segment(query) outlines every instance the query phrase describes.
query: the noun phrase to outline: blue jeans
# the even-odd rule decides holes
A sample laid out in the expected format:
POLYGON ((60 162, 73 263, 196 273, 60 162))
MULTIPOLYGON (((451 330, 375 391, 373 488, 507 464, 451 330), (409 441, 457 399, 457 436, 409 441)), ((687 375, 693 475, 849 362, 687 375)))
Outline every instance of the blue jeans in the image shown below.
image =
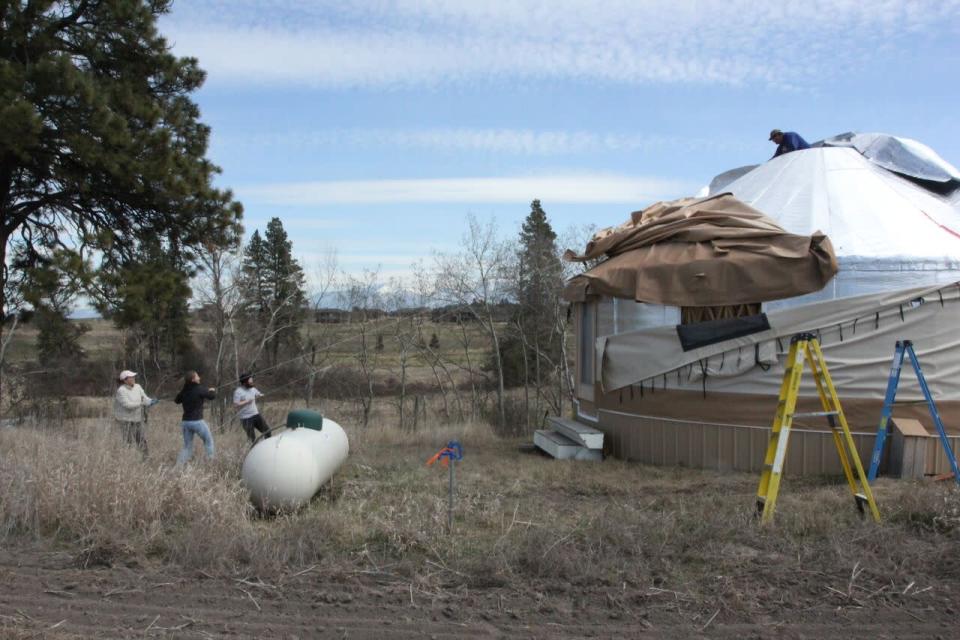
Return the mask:
POLYGON ((198 436, 204 443, 207 459, 212 459, 214 456, 214 445, 213 438, 208 426, 203 419, 194 421, 182 421, 182 431, 184 446, 179 455, 176 464, 181 465, 188 461, 192 458, 193 442, 194 435, 198 436))

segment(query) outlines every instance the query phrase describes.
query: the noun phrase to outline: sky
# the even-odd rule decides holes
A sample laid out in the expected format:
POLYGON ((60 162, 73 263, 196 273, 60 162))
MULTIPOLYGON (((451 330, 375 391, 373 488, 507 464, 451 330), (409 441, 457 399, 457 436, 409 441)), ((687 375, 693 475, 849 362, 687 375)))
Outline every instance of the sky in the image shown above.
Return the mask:
POLYGON ((960 131, 956 119, 960 57, 960 0, 914 2, 905 0, 772 2, 732 0, 545 0, 346 0, 303 2, 273 0, 178 0, 159 26, 177 55, 196 57, 208 80, 194 96, 212 133, 208 157, 223 169, 217 181, 243 202, 246 236, 279 216, 308 275, 332 249, 344 271, 379 270, 381 279, 409 276, 416 261, 457 249, 471 214, 483 220, 494 217, 504 238, 516 234, 534 199, 539 199, 556 231, 617 224, 653 201, 693 195, 720 171, 767 160, 775 150, 767 135, 772 128, 796 131, 811 142, 846 131, 890 133, 921 140, 954 165, 960 165, 960 131))

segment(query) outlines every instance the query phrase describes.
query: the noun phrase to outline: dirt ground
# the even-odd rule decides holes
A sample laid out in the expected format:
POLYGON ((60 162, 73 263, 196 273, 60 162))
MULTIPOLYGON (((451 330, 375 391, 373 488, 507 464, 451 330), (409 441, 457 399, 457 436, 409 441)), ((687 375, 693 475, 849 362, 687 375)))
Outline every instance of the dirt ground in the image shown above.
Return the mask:
POLYGON ((469 590, 464 587, 443 593, 427 593, 408 583, 401 585, 368 572, 332 582, 309 569, 268 584, 252 576, 218 576, 139 566, 81 568, 75 555, 22 545, 0 550, 0 637, 7 638, 316 638, 633 638, 861 638, 956 638, 957 611, 941 602, 887 610, 829 603, 824 597, 807 595, 801 578, 794 579, 795 587, 772 595, 770 613, 758 614, 753 621, 725 622, 724 611, 691 614, 682 604, 683 594, 657 589, 571 589, 563 585, 546 585, 542 592, 518 593, 506 589, 469 590))
POLYGON ((960 494, 952 484, 881 479, 873 486, 884 517, 880 525, 857 517, 843 482, 833 478, 790 478, 781 495, 775 528, 759 529, 752 513, 757 479, 753 475, 652 467, 610 459, 599 465, 556 461, 518 451, 517 442, 494 437, 484 424, 414 433, 351 428, 351 457, 332 487, 297 514, 269 519, 254 518, 237 476, 246 442, 238 430, 221 434, 216 461, 175 472, 176 440, 155 435, 147 462, 105 427, 99 431, 84 423, 56 430, 0 430, 0 639, 159 638, 592 638, 853 639, 956 638, 960 611, 960 494), (450 438, 467 443, 467 456, 459 467, 455 535, 445 532, 447 473, 423 462, 450 438))

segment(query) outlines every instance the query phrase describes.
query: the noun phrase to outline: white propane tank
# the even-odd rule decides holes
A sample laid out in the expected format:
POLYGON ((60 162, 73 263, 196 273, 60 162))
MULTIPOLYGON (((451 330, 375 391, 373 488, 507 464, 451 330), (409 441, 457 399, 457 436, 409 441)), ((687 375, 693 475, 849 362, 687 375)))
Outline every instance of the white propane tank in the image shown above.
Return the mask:
POLYGON ((242 480, 250 492, 252 502, 262 511, 293 510, 305 505, 333 475, 346 459, 349 451, 348 437, 340 425, 311 411, 300 410, 289 413, 287 421, 288 428, 260 441, 248 453, 242 466, 242 480))

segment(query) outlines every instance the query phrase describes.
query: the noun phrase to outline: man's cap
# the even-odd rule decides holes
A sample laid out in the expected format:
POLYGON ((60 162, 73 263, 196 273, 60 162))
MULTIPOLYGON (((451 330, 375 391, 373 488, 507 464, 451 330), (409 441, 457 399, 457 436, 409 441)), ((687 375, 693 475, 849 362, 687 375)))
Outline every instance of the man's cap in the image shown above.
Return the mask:
POLYGON ((118 378, 121 382, 131 377, 136 377, 137 373, 129 370, 124 370, 119 374, 118 378))
POLYGON ((784 132, 778 129, 774 129, 770 132, 769 139, 772 141, 776 135, 780 135, 784 132))
POLYGON ((239 376, 239 382, 241 383, 245 383, 248 379, 252 377, 252 373, 247 372, 243 373, 239 376))

